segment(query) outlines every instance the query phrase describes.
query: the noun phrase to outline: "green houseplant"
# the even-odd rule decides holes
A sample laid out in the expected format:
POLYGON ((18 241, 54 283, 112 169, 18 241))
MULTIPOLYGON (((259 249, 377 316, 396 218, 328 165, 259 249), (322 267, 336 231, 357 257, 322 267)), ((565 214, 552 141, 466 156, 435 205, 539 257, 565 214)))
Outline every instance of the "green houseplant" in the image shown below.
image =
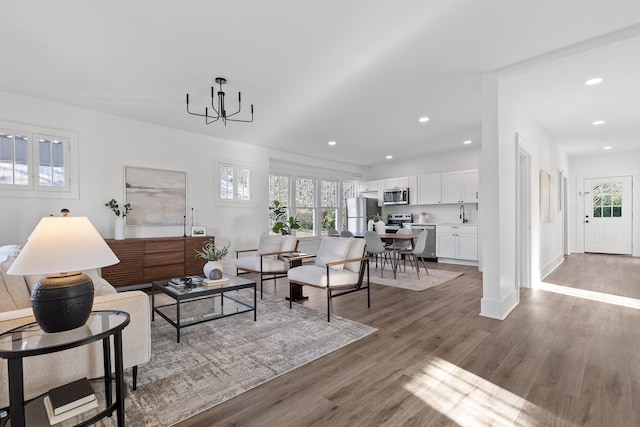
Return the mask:
POLYGON ((203 267, 203 272, 206 278, 214 280, 223 278, 222 275, 223 267, 221 261, 227 256, 230 245, 230 242, 221 248, 216 248, 214 238, 210 238, 205 241, 201 250, 193 249, 196 253, 196 258, 201 258, 208 261, 203 267))
POLYGON ((105 202, 105 206, 110 208, 116 216, 114 234, 114 240, 121 240, 125 239, 125 223, 124 219, 128 213, 132 210, 130 203, 126 203, 121 211, 118 202, 114 199, 112 199, 106 203, 105 202))
POLYGON ((269 213, 272 224, 272 231, 275 233, 279 233, 283 235, 292 235, 292 230, 296 230, 300 228, 299 220, 292 216, 287 216, 286 207, 281 204, 278 200, 273 200, 273 206, 269 207, 270 211, 269 213))

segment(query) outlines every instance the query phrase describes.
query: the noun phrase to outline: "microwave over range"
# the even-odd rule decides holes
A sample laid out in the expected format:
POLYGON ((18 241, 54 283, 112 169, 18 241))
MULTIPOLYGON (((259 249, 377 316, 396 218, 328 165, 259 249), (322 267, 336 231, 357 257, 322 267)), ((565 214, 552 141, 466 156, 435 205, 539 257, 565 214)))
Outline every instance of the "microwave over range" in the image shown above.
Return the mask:
POLYGON ((394 205, 409 204, 409 188, 395 188, 393 189, 389 189, 383 190, 383 205, 394 205))

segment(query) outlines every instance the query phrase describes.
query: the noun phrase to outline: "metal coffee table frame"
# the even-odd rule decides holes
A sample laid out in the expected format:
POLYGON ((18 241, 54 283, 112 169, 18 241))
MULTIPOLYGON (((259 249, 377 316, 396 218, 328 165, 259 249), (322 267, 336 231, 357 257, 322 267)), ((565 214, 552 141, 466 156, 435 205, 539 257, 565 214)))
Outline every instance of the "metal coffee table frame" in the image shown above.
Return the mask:
POLYGON ((156 313, 172 325, 177 331, 176 335, 178 344, 180 341, 180 332, 182 328, 202 323, 221 318, 248 312, 253 311, 254 315, 254 321, 257 321, 257 303, 256 282, 251 280, 225 274, 224 277, 229 278, 229 283, 220 287, 207 287, 197 286, 189 290, 179 290, 169 286, 168 281, 158 281, 152 282, 152 321, 154 321, 156 313), (245 308, 225 315, 223 310, 220 314, 212 313, 203 318, 184 321, 181 317, 181 304, 191 302, 199 301, 205 299, 212 299, 219 295, 221 299, 221 307, 224 307, 224 303, 225 299, 233 301, 235 304, 245 308), (236 291, 241 289, 253 289, 253 306, 224 294, 232 291, 236 291), (169 304, 156 305, 155 300, 156 291, 172 297, 177 302, 169 304), (162 307, 176 306, 176 320, 173 319, 161 311, 162 307))

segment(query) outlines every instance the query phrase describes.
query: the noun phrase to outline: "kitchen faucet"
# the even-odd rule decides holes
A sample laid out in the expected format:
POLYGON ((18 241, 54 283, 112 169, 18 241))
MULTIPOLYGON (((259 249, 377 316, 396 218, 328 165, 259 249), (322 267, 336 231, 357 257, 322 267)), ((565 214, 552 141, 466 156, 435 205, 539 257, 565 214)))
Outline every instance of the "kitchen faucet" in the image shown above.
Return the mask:
POLYGON ((462 223, 466 223, 467 221, 467 219, 465 217, 465 212, 464 205, 461 205, 460 208, 460 218, 462 223))

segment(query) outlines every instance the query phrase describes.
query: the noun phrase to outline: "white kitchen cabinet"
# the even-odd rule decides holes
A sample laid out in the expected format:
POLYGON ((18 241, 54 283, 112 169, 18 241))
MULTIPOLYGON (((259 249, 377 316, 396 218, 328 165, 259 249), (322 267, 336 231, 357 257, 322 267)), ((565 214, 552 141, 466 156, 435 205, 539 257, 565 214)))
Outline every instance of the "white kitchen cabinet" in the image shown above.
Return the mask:
POLYGON ((474 203, 478 202, 478 170, 465 170, 463 171, 457 171, 442 173, 442 184, 441 188, 442 194, 442 203, 474 203))
POLYGON ((417 178, 417 204, 421 205, 438 204, 442 202, 441 196, 442 192, 441 188, 442 184, 442 173, 419 175, 417 178))
POLYGON ((363 181, 358 183, 358 191, 361 192, 377 192, 379 188, 378 187, 379 180, 373 180, 371 181, 363 181))
POLYGON ((409 188, 409 177, 398 177, 400 178, 395 178, 385 179, 384 182, 384 186, 383 190, 392 189, 409 188))
POLYGON ((438 225, 436 228, 437 246, 437 258, 445 258, 472 261, 478 261, 478 250, 477 225, 459 224, 461 225, 438 225))

